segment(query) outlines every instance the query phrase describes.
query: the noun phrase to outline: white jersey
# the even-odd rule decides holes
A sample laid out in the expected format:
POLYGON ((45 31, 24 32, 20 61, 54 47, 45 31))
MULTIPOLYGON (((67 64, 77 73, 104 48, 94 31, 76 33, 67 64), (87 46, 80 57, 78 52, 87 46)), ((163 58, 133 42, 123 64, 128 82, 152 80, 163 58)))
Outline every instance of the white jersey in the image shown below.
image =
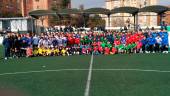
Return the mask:
POLYGON ((161 44, 162 40, 162 38, 158 37, 154 38, 156 39, 156 43, 161 44))

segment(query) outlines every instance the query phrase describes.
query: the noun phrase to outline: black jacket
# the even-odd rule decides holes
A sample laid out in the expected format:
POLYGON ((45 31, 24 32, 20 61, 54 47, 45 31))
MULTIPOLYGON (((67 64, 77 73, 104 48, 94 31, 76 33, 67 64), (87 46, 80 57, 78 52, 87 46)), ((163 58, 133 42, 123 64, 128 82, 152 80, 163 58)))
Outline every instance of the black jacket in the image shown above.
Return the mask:
POLYGON ((11 43, 9 38, 5 38, 3 41, 3 46, 6 48, 10 48, 11 47, 11 43))

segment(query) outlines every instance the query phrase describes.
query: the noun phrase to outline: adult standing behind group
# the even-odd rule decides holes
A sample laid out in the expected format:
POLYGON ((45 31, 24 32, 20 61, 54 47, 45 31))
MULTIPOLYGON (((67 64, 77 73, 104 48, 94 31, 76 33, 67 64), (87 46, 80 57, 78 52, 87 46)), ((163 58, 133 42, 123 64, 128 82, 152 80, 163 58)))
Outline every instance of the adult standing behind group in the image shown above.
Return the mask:
POLYGON ((11 44, 12 43, 9 37, 10 37, 9 34, 7 34, 4 39, 3 42, 4 50, 5 54, 4 52, 5 58, 6 61, 10 56, 10 52, 11 44))

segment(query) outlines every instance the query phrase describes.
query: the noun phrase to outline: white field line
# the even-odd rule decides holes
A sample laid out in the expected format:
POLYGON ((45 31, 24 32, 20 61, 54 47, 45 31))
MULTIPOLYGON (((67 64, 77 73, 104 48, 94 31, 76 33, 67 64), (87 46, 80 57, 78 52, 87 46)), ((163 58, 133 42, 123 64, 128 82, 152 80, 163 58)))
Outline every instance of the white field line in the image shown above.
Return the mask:
MULTIPOLYGON (((89 69, 58 69, 56 70, 47 70, 33 71, 19 72, 4 73, 1 73, 0 76, 11 75, 16 75, 25 74, 38 73, 53 72, 69 71, 89 71, 89 69)), ((156 70, 151 70, 137 69, 92 69, 92 71, 129 71, 144 72, 148 72, 163 73, 170 73, 170 71, 166 70, 168 71, 156 70)))
POLYGON ((90 90, 91 80, 92 76, 93 62, 93 52, 91 58, 90 62, 89 71, 86 85, 84 96, 89 96, 90 90))

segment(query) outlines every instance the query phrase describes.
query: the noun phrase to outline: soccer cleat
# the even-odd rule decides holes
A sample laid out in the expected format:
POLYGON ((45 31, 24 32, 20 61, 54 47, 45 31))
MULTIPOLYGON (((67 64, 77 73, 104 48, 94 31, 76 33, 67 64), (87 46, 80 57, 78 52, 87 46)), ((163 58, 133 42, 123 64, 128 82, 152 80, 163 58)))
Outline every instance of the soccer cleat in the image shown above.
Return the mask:
POLYGON ((170 52, 167 51, 164 53, 168 54, 170 52))

